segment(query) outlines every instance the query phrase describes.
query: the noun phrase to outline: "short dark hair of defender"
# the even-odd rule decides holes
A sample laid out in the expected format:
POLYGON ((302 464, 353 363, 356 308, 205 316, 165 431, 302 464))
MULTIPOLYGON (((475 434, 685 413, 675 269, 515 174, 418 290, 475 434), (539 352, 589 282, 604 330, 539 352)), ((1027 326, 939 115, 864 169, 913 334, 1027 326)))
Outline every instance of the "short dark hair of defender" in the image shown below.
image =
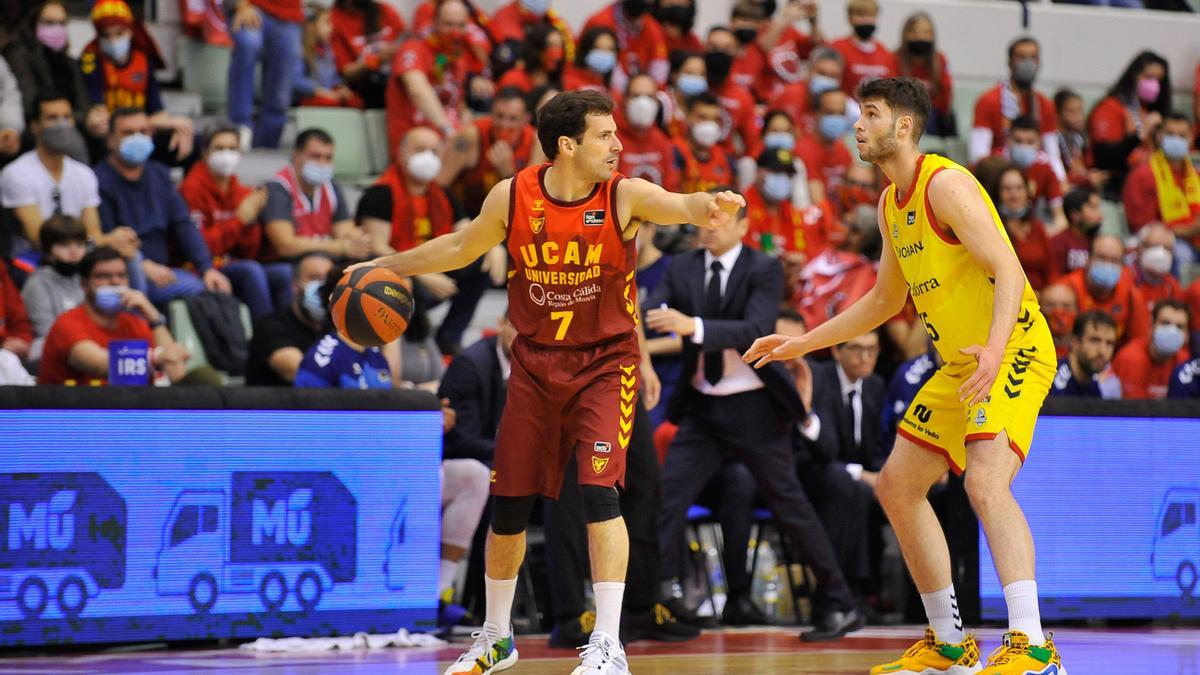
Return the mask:
POLYGON ((1118 327, 1114 319, 1108 312, 1101 310, 1089 310, 1077 316, 1072 329, 1072 335, 1077 338, 1082 339, 1086 330, 1090 327, 1095 327, 1099 326, 1108 327, 1116 331, 1118 327))
POLYGON ((931 102, 926 86, 919 81, 910 77, 897 77, 873 80, 860 85, 856 99, 864 104, 870 100, 882 100, 892 111, 895 119, 904 114, 914 117, 913 140, 914 144, 921 138, 931 113, 931 102))
POLYGON ((558 139, 565 136, 580 143, 587 128, 587 116, 592 115, 612 115, 614 107, 612 99, 606 94, 595 91, 572 91, 558 94, 544 105, 538 112, 537 134, 540 145, 547 158, 552 161, 558 156, 558 139))
POLYGON ((99 246, 84 256, 80 262, 79 271, 82 280, 88 280, 95 267, 99 263, 117 259, 123 260, 122 256, 113 248, 106 246, 99 246))

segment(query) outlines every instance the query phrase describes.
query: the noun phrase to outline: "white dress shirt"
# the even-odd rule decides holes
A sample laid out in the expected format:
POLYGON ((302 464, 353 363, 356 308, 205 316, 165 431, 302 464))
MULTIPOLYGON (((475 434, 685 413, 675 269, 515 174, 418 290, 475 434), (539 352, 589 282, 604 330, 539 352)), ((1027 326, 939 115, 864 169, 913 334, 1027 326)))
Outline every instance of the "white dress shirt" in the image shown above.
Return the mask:
MULTIPOLYGON (((854 441, 856 446, 861 443, 862 413, 862 388, 863 380, 859 379, 851 383, 840 364, 835 364, 843 404, 850 403, 852 411, 854 441), (851 403, 850 397, 851 391, 855 394, 851 403)), ((862 464, 846 464, 846 470, 856 481, 861 479, 863 468, 862 464)))
MULTIPOLYGON (((733 348, 722 350, 723 364, 723 376, 715 385, 708 382, 704 375, 704 362, 705 354, 701 352, 696 372, 693 377, 692 384, 702 394, 713 396, 726 396, 761 389, 764 385, 752 368, 742 361, 741 353, 733 348)), ((712 274, 711 265, 714 260, 721 262, 720 280, 721 290, 723 299, 725 294, 732 269, 743 249, 743 244, 739 242, 734 247, 717 258, 706 251, 704 257, 705 273, 704 288, 706 293, 712 274)), ((698 316, 694 318, 695 330, 691 337, 692 342, 703 347, 704 329, 703 319, 698 316)))

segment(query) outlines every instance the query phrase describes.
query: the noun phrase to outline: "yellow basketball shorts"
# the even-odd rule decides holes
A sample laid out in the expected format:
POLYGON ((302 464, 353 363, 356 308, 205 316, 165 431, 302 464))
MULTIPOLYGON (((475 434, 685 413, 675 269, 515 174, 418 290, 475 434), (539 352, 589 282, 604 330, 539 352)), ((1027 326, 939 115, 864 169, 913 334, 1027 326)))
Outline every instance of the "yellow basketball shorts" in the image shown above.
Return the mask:
POLYGON ((897 430, 898 434, 921 447, 943 456, 952 471, 960 475, 966 468, 966 443, 979 440, 991 440, 1006 431, 1010 447, 1023 462, 1029 452, 1039 411, 1055 376, 1057 365, 1054 347, 1046 322, 1040 315, 1027 332, 1009 343, 996 379, 987 397, 972 407, 959 400, 959 388, 976 370, 975 360, 943 365, 921 389, 911 403, 897 430))

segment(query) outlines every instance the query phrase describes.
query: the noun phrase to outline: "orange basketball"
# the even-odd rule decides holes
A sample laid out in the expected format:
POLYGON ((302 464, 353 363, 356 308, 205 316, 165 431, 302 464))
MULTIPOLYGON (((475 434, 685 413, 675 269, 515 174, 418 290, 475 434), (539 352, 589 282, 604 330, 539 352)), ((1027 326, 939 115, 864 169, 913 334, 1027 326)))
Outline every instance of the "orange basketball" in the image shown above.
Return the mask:
POLYGON ((334 324, 339 333, 351 341, 363 346, 378 347, 394 341, 403 334, 413 313, 414 302, 409 281, 384 268, 374 267, 365 267, 346 274, 340 279, 331 296, 331 313, 334 324))

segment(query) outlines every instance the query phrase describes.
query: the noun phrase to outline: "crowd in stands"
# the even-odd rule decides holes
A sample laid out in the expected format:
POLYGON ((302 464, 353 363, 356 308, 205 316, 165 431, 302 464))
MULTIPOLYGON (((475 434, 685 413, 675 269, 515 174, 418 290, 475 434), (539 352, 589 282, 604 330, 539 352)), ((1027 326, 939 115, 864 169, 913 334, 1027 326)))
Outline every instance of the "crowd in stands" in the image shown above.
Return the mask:
MULTIPOLYGON (((695 32, 696 0, 621 0, 601 7, 576 31, 544 0, 513 0, 490 16, 461 0, 423 1, 411 18, 376 0, 344 0, 305 6, 298 0, 237 0, 188 25, 201 40, 231 47, 227 121, 199 129, 193 119, 166 112, 155 71, 163 62, 157 44, 126 0, 98 0, 90 11, 96 34, 77 61, 68 55, 67 5, 45 0, 28 9, 0 41, 0 384, 95 384, 108 379, 108 343, 130 338, 148 341, 153 379, 160 384, 214 381, 171 334, 169 305, 182 298, 192 311, 236 318, 240 302, 254 321, 243 364, 231 370, 249 385, 347 388, 416 387, 443 397, 447 434, 442 590, 449 587, 481 515, 493 440, 508 372, 511 324, 454 359, 484 293, 505 283, 509 253, 499 246, 463 270, 414 278, 416 311, 402 340, 380 349, 355 345, 332 329, 327 297, 345 264, 410 248, 461 226, 497 182, 546 159, 532 127, 539 107, 560 90, 594 89, 612 94, 622 144, 620 171, 682 192, 735 188, 747 197, 740 244, 777 260, 784 274, 776 330, 794 335, 819 325, 867 293, 888 235, 876 223, 883 176, 851 151, 860 83, 899 74, 924 82, 934 103, 926 135, 964 138, 968 163, 990 198, 1050 324, 1060 360, 1051 395, 1113 399, 1200 398, 1200 177, 1195 164, 1200 112, 1172 109, 1170 65, 1154 51, 1141 51, 1090 111, 1074 91, 1044 92, 1037 85, 1043 49, 1032 37, 1014 38, 1000 81, 977 100, 970 130, 957 128, 951 60, 938 46, 934 16, 920 11, 906 18, 898 45, 877 38, 878 0, 847 0, 851 35, 825 35, 813 0, 737 0, 725 24, 695 32), (318 127, 299 130, 287 161, 264 185, 246 184, 237 175, 246 152, 279 146, 294 106, 382 108, 393 161, 354 204, 333 177, 337 139, 318 127), (1103 227, 1105 201, 1121 211, 1129 231, 1103 227), (428 310, 447 302, 444 321, 432 326, 428 310)), ((805 488, 830 534, 847 581, 863 597, 879 594, 879 512, 873 485, 909 401, 941 363, 911 303, 880 329, 786 368, 806 412, 790 441, 805 488)), ((693 224, 643 223, 637 242, 640 297, 654 297, 674 258, 704 246, 693 224)), ((678 330, 647 333, 664 394, 647 419, 665 448, 671 444, 669 402, 695 364, 678 330)), ((734 487, 753 480, 734 466, 718 480, 734 487)), ((762 619, 742 603, 736 621, 762 619)))

